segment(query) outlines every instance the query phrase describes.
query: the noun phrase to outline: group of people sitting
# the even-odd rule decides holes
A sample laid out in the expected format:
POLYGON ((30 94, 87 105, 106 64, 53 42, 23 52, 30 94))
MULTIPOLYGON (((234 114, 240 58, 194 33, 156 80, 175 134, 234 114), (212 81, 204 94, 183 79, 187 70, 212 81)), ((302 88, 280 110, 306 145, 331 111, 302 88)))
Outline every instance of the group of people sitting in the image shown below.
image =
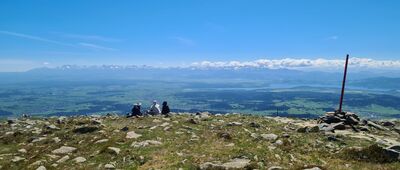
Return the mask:
POLYGON ((151 115, 153 116, 158 115, 162 114, 160 115, 168 116, 170 112, 170 110, 167 102, 165 100, 162 104, 162 109, 160 109, 160 105, 158 104, 156 100, 154 100, 149 110, 148 110, 143 113, 141 110, 141 103, 137 103, 133 105, 132 112, 126 116, 129 117, 138 117, 147 115, 151 115))

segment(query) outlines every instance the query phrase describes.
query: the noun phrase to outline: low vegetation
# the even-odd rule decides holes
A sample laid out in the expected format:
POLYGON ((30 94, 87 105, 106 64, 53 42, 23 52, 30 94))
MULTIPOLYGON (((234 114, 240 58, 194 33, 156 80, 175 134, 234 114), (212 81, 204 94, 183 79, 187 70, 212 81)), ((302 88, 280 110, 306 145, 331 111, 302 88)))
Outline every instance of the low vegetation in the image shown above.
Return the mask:
POLYGON ((388 159, 379 149, 400 141, 400 134, 392 130, 400 125, 399 122, 394 121, 394 125, 386 130, 381 130, 370 128, 368 132, 354 132, 350 130, 345 130, 332 132, 316 131, 298 132, 299 128, 317 126, 317 120, 309 120, 236 114, 218 115, 210 115, 206 113, 197 114, 175 114, 169 117, 154 116, 156 117, 126 118, 114 115, 102 116, 57 117, 47 118, 26 118, 0 123, 0 169, 115 169, 236 169, 305 169, 309 168, 330 169, 398 169, 400 163, 398 159, 388 159))

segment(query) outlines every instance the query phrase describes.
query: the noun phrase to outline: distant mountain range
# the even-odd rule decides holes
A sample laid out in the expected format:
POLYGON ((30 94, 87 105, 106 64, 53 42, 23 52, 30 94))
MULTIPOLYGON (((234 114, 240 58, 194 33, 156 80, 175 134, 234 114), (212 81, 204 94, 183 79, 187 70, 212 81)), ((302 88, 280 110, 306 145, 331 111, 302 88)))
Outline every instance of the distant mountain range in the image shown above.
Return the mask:
MULTIPOLYGON (((54 68, 38 68, 26 72, 12 73, 0 73, 1 83, 5 84, 10 83, 44 81, 77 81, 122 80, 149 80, 172 81, 185 81, 196 82, 196 80, 209 81, 216 82, 220 81, 225 82, 262 82, 270 84, 319 85, 336 85, 340 84, 343 74, 339 72, 307 71, 284 69, 252 68, 243 67, 238 69, 230 67, 209 68, 205 67, 174 67, 162 68, 143 65, 138 66, 134 65, 124 66, 118 65, 83 66, 71 65, 66 65, 54 68)), ((352 72, 350 70, 348 76, 349 85, 367 88, 400 89, 400 74, 383 72, 352 72)))

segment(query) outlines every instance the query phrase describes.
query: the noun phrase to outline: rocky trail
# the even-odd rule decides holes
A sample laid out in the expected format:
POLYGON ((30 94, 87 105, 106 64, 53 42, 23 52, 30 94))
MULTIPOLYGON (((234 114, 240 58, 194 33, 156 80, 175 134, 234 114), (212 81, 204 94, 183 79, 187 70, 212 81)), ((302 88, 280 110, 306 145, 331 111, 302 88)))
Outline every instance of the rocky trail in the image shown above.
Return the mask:
POLYGON ((311 170, 328 169, 400 169, 400 122, 395 120, 391 121, 376 121, 362 120, 352 113, 330 113, 318 120, 311 120, 236 114, 212 115, 205 112, 196 114, 184 113, 174 114, 170 117, 153 116, 155 117, 128 118, 111 115, 101 116, 97 115, 72 117, 24 118, 0 122, 0 169, 35 169, 39 170, 54 169, 266 169, 270 170, 287 169, 307 169, 311 170))

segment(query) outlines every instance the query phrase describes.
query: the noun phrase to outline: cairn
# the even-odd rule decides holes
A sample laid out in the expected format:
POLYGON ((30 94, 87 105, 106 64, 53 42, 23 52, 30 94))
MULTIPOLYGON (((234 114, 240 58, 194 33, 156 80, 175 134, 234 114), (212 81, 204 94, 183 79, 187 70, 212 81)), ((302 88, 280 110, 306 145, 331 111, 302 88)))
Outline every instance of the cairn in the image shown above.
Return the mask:
POLYGON ((360 124, 360 119, 355 113, 349 112, 342 112, 337 111, 333 112, 327 112, 324 116, 320 118, 318 123, 320 124, 322 129, 329 130, 329 131, 338 130, 352 129, 356 131, 359 131, 359 129, 355 127, 360 124))

